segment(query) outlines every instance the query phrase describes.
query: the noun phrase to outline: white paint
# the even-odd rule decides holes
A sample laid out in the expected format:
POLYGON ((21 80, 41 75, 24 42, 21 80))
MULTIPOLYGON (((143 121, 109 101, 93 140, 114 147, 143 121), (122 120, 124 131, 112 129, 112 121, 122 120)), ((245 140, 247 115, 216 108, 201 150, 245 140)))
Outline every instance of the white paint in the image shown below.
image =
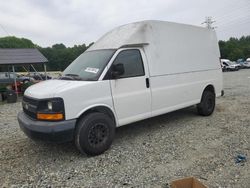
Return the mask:
POLYGON ((208 29, 201 27, 175 23, 162 21, 144 21, 142 22, 138 22, 121 26, 109 32, 102 37, 88 49, 88 51, 102 49, 108 49, 112 48, 117 49, 125 45, 142 44, 148 43, 150 45, 145 45, 144 48, 149 64, 150 76, 154 76, 166 74, 173 74, 193 71, 197 71, 215 69, 220 69, 220 64, 219 60, 220 56, 217 40, 214 30, 208 29))
MULTIPOLYGON (((112 80, 110 81, 112 94, 114 103, 114 106, 118 120, 118 125, 124 125, 136 121, 147 118, 151 116, 151 94, 150 89, 146 87, 146 83, 145 79, 149 77, 146 58, 143 53, 143 51, 138 48, 141 52, 144 64, 145 75, 143 76, 127 78, 112 80)), ((121 49, 116 52, 115 57, 120 53, 123 49, 121 49)), ((114 62, 111 60, 110 65, 114 62)), ((125 49, 130 49, 129 47, 125 49)))
POLYGON ((94 106, 105 106, 113 111, 117 121, 117 126, 119 126, 179 109, 199 103, 204 89, 207 85, 214 85, 216 96, 220 96, 222 88, 222 73, 219 60, 219 50, 218 45, 214 31, 202 28, 180 24, 166 22, 152 21, 146 21, 123 26, 113 30, 103 37, 87 50, 109 49, 114 48, 118 49, 111 59, 101 75, 98 81, 84 82, 86 81, 73 81, 53 80, 44 82, 31 87, 26 90, 25 95, 38 98, 60 97, 64 99, 66 114, 66 119, 72 119, 77 118, 88 109, 94 106), (142 47, 134 47, 140 50, 144 64, 145 76, 127 78, 112 80, 103 80, 103 79, 119 52, 125 49, 135 48, 119 48, 123 45, 150 43, 142 47), (150 88, 146 88, 146 78, 149 78, 150 84, 150 88))

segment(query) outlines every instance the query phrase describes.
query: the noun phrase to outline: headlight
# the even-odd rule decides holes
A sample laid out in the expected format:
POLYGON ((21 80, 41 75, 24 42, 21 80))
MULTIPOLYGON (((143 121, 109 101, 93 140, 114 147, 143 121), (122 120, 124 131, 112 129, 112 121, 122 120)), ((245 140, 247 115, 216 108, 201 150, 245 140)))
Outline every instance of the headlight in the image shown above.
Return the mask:
POLYGON ((52 102, 50 100, 47 104, 48 110, 52 111, 53 107, 52 102))
POLYGON ((40 100, 37 109, 37 119, 41 120, 54 121, 64 120, 65 118, 64 102, 62 98, 50 98, 52 99, 40 100))

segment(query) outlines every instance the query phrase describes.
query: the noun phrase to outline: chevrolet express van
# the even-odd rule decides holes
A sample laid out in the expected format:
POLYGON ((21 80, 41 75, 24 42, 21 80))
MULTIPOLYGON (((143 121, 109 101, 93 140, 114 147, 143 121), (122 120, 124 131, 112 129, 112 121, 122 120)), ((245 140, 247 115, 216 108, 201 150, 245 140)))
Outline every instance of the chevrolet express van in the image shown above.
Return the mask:
POLYGON ((109 148, 114 138, 116 127, 163 114, 197 104, 198 114, 208 116, 213 113, 215 106, 215 98, 221 95, 222 89, 222 72, 220 64, 220 56, 218 44, 214 30, 188 25, 159 21, 142 21, 118 27, 102 37, 67 67, 60 78, 39 83, 28 88, 23 96, 23 111, 18 114, 18 120, 21 128, 29 137, 46 141, 64 142, 73 140, 80 152, 92 155, 99 155, 109 148))

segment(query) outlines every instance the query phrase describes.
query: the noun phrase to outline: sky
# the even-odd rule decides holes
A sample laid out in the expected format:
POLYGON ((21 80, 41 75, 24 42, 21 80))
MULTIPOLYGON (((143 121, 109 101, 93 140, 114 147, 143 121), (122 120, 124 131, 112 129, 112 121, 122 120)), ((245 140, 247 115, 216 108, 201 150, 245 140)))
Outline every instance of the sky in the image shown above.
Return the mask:
POLYGON ((244 35, 250 35, 250 0, 158 0, 153 0, 149 1, 143 0, 61 0, 0 0, 0 37, 9 36, 14 36, 27 38, 33 41, 34 43, 44 47, 50 46, 56 43, 62 43, 68 46, 72 46, 76 44, 88 44, 95 41, 108 31, 118 26, 136 21, 149 20, 161 20, 188 24, 205 27, 204 21, 206 16, 211 16, 216 22, 212 25, 216 27, 217 35, 219 40, 226 40, 232 37, 240 37, 244 35))

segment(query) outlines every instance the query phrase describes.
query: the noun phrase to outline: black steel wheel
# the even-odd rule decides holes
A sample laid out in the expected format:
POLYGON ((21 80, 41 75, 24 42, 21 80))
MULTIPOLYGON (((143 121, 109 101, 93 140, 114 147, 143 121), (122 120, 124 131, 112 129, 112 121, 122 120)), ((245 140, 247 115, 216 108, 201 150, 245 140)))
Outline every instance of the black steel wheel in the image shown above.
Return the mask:
POLYGON ((88 134, 88 140, 89 144, 93 147, 97 147, 101 145, 106 142, 107 139, 109 134, 109 130, 106 124, 99 124, 101 123, 97 124, 90 128, 90 130, 88 134))
POLYGON ((78 149, 81 153, 85 153, 89 155, 98 155, 106 151, 111 145, 114 138, 115 132, 115 124, 113 120, 108 116, 107 115, 102 113, 95 112, 87 115, 83 117, 78 121, 75 134, 75 143, 78 149))
POLYGON ((201 101, 197 106, 197 110, 200 115, 207 116, 211 115, 213 113, 215 106, 215 94, 211 91, 207 91, 209 90, 205 91, 204 90, 201 101))

